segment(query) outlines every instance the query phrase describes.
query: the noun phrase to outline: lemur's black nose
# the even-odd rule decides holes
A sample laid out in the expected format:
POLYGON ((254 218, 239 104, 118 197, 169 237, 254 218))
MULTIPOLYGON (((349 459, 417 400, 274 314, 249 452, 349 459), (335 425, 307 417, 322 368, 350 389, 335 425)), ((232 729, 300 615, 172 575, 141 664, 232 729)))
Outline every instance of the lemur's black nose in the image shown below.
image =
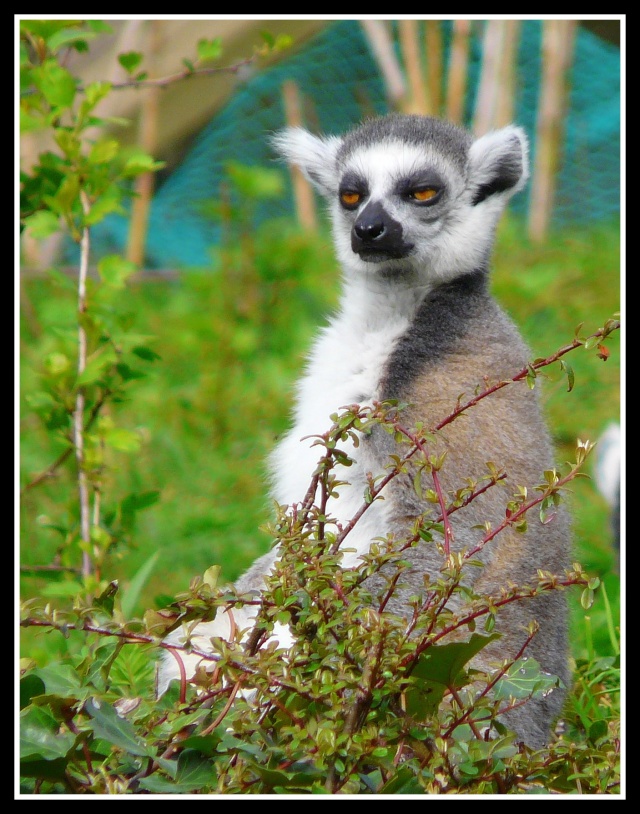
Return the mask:
POLYGON ((364 260, 370 262, 376 262, 387 259, 405 257, 414 246, 404 241, 402 225, 392 218, 380 202, 375 201, 368 204, 359 215, 352 228, 351 241, 352 250, 364 260))
POLYGON ((381 217, 367 218, 363 217, 356 222, 354 226, 354 230, 356 234, 361 240, 366 241, 374 240, 383 234, 385 230, 385 224, 381 217))

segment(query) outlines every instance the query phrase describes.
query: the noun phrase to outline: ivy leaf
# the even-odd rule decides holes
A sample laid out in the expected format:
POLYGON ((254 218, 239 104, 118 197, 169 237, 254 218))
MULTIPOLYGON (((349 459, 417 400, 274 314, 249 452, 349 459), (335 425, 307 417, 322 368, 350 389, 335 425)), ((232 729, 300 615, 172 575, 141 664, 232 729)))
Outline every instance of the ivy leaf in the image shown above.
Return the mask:
POLYGON ((34 674, 30 674, 20 679, 20 708, 23 709, 30 704, 31 700, 34 696, 45 694, 45 687, 44 683, 40 677, 34 674))
POLYGON ((200 789, 202 786, 215 780, 215 774, 211 762, 198 751, 191 749, 186 749, 180 753, 177 761, 176 782, 179 785, 194 790, 200 789))
POLYGON ((89 698, 85 705, 85 711, 92 717, 89 726, 97 737, 103 739, 133 755, 144 756, 152 756, 146 745, 137 739, 133 725, 126 719, 120 717, 112 705, 102 700, 99 701, 95 698, 89 698))
POLYGON ((493 640, 500 638, 500 634, 485 636, 474 633, 468 642, 459 642, 443 645, 433 645, 421 655, 412 673, 412 684, 405 693, 406 712, 419 720, 423 720, 435 712, 447 689, 457 683, 464 665, 493 640))
POLYGON ((75 737, 72 733, 59 732, 59 723, 47 708, 32 707, 22 714, 20 720, 20 755, 21 759, 34 756, 48 761, 63 757, 74 747, 75 737))
POLYGON ((52 663, 33 672, 44 682, 47 694, 55 695, 65 698, 77 698, 81 687, 81 680, 77 672, 71 666, 58 663, 52 663))

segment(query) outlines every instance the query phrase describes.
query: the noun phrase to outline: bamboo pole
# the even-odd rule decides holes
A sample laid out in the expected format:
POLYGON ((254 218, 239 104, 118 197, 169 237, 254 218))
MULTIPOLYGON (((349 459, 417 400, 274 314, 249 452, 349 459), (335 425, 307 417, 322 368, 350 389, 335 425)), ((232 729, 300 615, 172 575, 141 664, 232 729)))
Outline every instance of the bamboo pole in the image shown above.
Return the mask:
POLYGON ((398 30, 405 71, 408 82, 409 91, 403 105, 404 112, 425 115, 432 113, 432 106, 422 68, 418 32, 418 20, 400 20, 398 30))
POLYGON ((536 242, 543 242, 547 236, 553 205, 556 176, 560 163, 561 147, 567 92, 567 73, 573 57, 573 45, 575 30, 575 20, 547 20, 543 22, 542 51, 542 73, 536 130, 536 144, 529 215, 529 237, 536 242))
POLYGON ((390 108, 399 109, 407 94, 405 79, 399 62, 396 56, 391 35, 385 21, 373 20, 362 20, 361 25, 374 57, 377 63, 384 81, 387 98, 390 108))
MULTIPOLYGON (((299 168, 292 165, 290 169, 291 174, 297 218, 301 226, 306 229, 316 229, 317 221, 314 195, 311 186, 299 168)), ((301 97, 297 84, 292 80, 288 80, 283 83, 282 89, 285 117, 288 126, 297 127, 301 126, 303 122, 301 97)))
MULTIPOLYGON (((128 260, 139 266, 144 263, 150 206, 155 186, 155 177, 153 172, 147 172, 137 177, 134 186, 136 196, 133 201, 130 220, 126 256, 128 260)), ((153 156, 156 152, 158 141, 158 131, 160 88, 155 86, 146 89, 140 110, 139 127, 140 145, 145 152, 153 156)), ((152 19, 149 23, 148 35, 147 62, 151 70, 160 46, 160 28, 162 21, 152 19)))
POLYGON ((474 122, 474 131, 477 136, 483 135, 490 130, 495 118, 501 64, 505 30, 502 20, 490 20, 486 22, 483 40, 482 66, 475 109, 474 122))
POLYGON ((426 20, 426 37, 425 37, 428 97, 430 102, 431 112, 435 115, 440 115, 442 107, 443 50, 442 33, 442 23, 438 20, 426 20))
POLYGON ((453 20, 453 34, 450 54, 447 85, 446 116, 452 123, 462 124, 464 120, 465 99, 467 84, 470 43, 471 22, 467 20, 453 20))
POLYGON ((516 82, 517 49, 520 26, 520 20, 505 20, 503 24, 503 45, 500 62, 496 102, 492 127, 499 128, 512 122, 514 113, 516 82))

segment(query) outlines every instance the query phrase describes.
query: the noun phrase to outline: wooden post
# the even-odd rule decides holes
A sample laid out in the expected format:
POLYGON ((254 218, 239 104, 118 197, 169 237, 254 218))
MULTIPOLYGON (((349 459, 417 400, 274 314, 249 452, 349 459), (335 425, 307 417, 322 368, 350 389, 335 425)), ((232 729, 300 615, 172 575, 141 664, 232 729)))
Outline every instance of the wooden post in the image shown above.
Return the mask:
POLYGON ((408 97, 403 106, 405 112, 426 115, 432 113, 432 106, 429 98, 422 65, 418 35, 418 20, 399 20, 399 36, 406 76, 408 80, 409 90, 408 97))
POLYGON ((440 20, 426 20, 426 35, 425 39, 428 94, 431 110, 434 115, 440 115, 442 107, 443 50, 442 39, 442 24, 440 20))
POLYGON ((529 212, 529 237, 536 242, 542 242, 546 238, 553 206, 556 175, 559 167, 567 91, 567 73, 573 58, 573 45, 575 30, 575 20, 547 20, 543 22, 542 53, 542 72, 536 131, 535 156, 529 212))
MULTIPOLYGON (((292 165, 290 169, 293 187, 295 205, 298 221, 304 229, 316 229, 317 223, 314 194, 310 184, 298 167, 292 165)), ((293 80, 288 80, 283 83, 282 88, 286 122, 288 126, 297 127, 303 125, 302 106, 298 87, 293 80)))
POLYGON ((400 64, 395 53, 392 37, 385 21, 377 20, 362 20, 361 25, 384 81, 388 103, 393 109, 399 109, 406 96, 406 84, 400 64))
POLYGON ((456 124, 463 124, 468 71, 471 24, 470 20, 453 20, 453 34, 449 62, 446 113, 447 119, 456 124))
MULTIPOLYGON (((149 214, 155 183, 154 173, 148 172, 137 177, 134 186, 136 196, 133 200, 129 229, 126 258, 140 267, 144 263, 149 214)), ((140 145, 145 152, 154 156, 157 148, 157 143, 160 91, 160 87, 151 87, 141 92, 145 94, 141 104, 139 124, 140 130, 140 145)), ((155 58, 160 46, 160 28, 162 21, 152 19, 149 23, 148 38, 147 63, 151 69, 155 58)))

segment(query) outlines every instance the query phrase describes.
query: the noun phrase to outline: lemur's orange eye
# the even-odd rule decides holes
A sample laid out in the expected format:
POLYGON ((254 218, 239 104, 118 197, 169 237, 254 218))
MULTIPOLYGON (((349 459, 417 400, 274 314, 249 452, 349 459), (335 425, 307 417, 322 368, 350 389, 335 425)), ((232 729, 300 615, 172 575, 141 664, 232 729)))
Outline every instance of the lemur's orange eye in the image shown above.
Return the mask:
POLYGON ((426 187, 413 190, 410 195, 413 199, 417 201, 422 202, 430 200, 434 198, 438 195, 439 190, 432 187, 426 187))
POLYGON ((340 193, 340 199, 343 204, 348 207, 352 207, 357 205, 360 201, 362 196, 359 192, 351 191, 344 191, 340 193))

